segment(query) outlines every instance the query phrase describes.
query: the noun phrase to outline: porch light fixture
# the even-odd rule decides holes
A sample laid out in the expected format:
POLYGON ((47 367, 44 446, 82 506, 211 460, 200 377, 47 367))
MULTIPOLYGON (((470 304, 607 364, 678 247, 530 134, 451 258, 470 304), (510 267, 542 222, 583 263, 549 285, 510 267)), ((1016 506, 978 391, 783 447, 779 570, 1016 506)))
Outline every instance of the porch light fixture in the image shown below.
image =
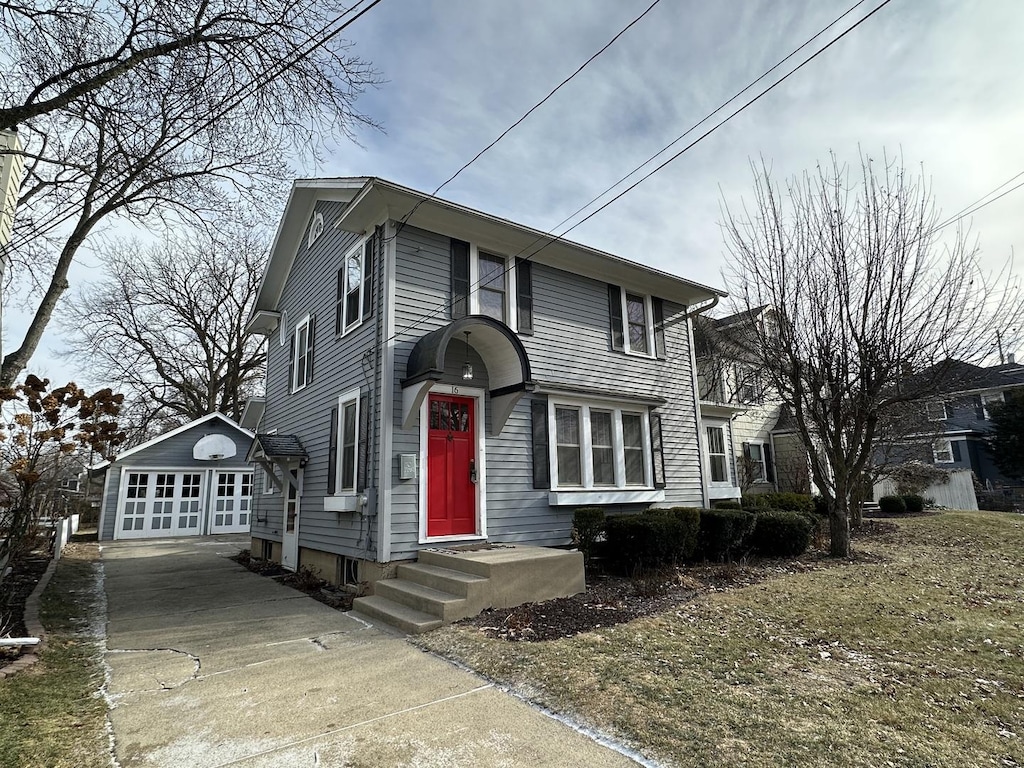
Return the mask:
POLYGON ((469 359, 470 352, 469 341, 470 332, 465 330, 466 342, 466 358, 462 370, 462 378, 465 380, 469 380, 473 379, 473 369, 469 359))

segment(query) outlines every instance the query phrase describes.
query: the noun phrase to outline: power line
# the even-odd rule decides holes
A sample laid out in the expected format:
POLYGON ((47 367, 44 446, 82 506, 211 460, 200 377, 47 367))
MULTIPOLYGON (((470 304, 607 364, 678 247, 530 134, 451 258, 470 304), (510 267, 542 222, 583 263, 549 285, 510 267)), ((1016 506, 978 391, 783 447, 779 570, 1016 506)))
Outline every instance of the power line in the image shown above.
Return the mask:
POLYGON ((535 111, 548 101, 564 86, 578 75, 591 63, 612 46, 619 38, 640 21, 658 5, 661 0, 654 0, 645 10, 617 33, 601 48, 580 65, 574 72, 564 79, 545 96, 502 132, 427 196, 420 199, 415 205, 402 219, 396 227, 396 234, 392 237, 397 237, 409 219, 423 203, 435 198, 438 193, 524 121, 535 111))
MULTIPOLYGON (((236 92, 220 110, 212 115, 203 123, 184 136, 178 137, 177 141, 158 154, 149 159, 151 163, 163 159, 234 109, 256 90, 263 87, 323 46, 384 0, 371 0, 370 4, 361 10, 357 9, 368 0, 358 0, 355 4, 329 22, 325 28, 325 34, 319 37, 309 35, 292 56, 283 60, 278 66, 240 88, 236 92), (332 31, 329 29, 358 10, 356 14, 332 31), (302 48, 309 44, 308 50, 302 48)), ((52 229, 73 218, 76 213, 72 210, 60 217, 45 223, 46 229, 52 229)), ((113 180, 106 183, 100 193, 105 194, 113 190, 120 183, 113 180)))
MULTIPOLYGON (((628 187, 620 192, 582 219, 556 235, 551 232, 539 237, 510 257, 503 274, 507 274, 512 268, 517 258, 538 243, 543 243, 540 247, 525 256, 523 260, 528 261, 551 245, 564 239, 565 235, 587 221, 636 188, 645 181, 666 167, 778 86, 845 37, 890 3, 893 0, 884 1, 813 53, 780 78, 765 88, 680 150, 628 187)), ((400 334, 416 329, 423 322, 450 308, 455 301, 450 299, 395 333, 387 341, 394 340, 400 334)), ((657 157, 736 98, 735 96, 696 124, 685 133, 653 156, 657 157)), ((859 0, 850 9, 809 40, 814 40, 866 0, 859 0)), ((742 94, 793 55, 792 53, 781 61, 737 94, 742 94)), ((606 194, 606 190, 578 210, 583 210, 606 194)), ((623 178, 628 177, 647 164, 649 160, 623 178)), ((470 287, 470 291, 481 284, 479 280, 470 287)), ((804 42, 794 53, 809 44, 804 42)))
POLYGON ((988 197, 998 191, 1018 178, 1024 175, 1024 171, 1021 171, 981 197, 960 211, 933 228, 933 232, 938 231, 976 212, 1016 190, 1024 186, 1024 181, 1018 184, 995 197, 982 203, 988 197))

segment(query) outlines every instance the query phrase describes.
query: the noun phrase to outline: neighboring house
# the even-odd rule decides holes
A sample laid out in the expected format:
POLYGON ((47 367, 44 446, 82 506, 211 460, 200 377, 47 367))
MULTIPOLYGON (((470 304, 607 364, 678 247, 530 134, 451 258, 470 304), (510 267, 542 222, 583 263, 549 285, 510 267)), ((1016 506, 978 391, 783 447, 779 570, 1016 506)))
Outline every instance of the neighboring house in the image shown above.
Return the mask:
POLYGON ((220 413, 212 413, 121 453, 116 458, 90 469, 92 477, 98 470, 105 471, 99 521, 100 540, 181 536, 249 532, 252 497, 253 466, 245 460, 254 435, 220 413))
POLYGON ((912 456, 948 469, 970 469, 980 483, 989 488, 1014 484, 1000 473, 986 447, 985 439, 991 427, 990 410, 993 405, 1004 402, 1005 398, 1013 393, 1024 395, 1024 367, 1014 362, 1011 355, 1010 362, 1002 365, 982 367, 959 361, 948 361, 943 364, 941 383, 935 396, 923 403, 926 439, 925 444, 912 456))
POLYGON ((334 582, 371 581, 395 571, 388 565, 474 543, 560 547, 571 544, 573 511, 580 506, 601 506, 613 513, 667 505, 701 506, 705 502, 689 316, 722 295, 720 291, 486 214, 373 177, 297 181, 285 210, 249 328, 268 337, 266 397, 245 418, 260 425, 250 455, 258 464, 252 550, 293 570, 309 564, 334 582))
POLYGON ((709 495, 712 499, 738 498, 742 494, 781 490, 805 492, 809 490, 807 456, 793 427, 789 409, 784 406, 761 369, 751 348, 758 336, 752 326, 771 322, 772 310, 763 307, 718 318, 700 317, 695 320, 698 377, 700 385, 701 410, 707 442, 709 495))

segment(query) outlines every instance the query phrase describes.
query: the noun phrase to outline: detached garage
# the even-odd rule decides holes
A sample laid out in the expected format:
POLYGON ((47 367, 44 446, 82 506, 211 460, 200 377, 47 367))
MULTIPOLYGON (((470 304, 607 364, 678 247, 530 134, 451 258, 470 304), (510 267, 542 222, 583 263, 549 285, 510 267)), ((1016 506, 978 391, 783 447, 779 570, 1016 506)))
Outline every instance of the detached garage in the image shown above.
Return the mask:
POLYGON ((254 435, 222 414, 215 412, 119 454, 113 461, 91 468, 106 471, 99 520, 100 540, 168 537, 249 532, 252 505, 253 467, 244 460, 254 435))

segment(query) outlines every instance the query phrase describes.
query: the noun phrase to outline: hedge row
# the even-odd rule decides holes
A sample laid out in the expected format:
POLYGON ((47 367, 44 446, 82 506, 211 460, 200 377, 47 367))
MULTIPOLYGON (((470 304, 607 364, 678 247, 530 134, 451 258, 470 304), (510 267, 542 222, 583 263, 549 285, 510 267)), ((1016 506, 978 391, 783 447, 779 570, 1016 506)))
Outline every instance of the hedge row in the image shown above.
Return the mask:
POLYGON ((771 509, 758 509, 756 514, 738 509, 716 509, 706 510, 684 507, 648 510, 641 514, 605 518, 602 508, 579 508, 574 516, 575 539, 588 563, 600 544, 606 559, 617 568, 627 571, 642 570, 694 560, 728 561, 752 552, 765 556, 784 557, 800 555, 808 547, 815 522, 813 513, 771 509))

